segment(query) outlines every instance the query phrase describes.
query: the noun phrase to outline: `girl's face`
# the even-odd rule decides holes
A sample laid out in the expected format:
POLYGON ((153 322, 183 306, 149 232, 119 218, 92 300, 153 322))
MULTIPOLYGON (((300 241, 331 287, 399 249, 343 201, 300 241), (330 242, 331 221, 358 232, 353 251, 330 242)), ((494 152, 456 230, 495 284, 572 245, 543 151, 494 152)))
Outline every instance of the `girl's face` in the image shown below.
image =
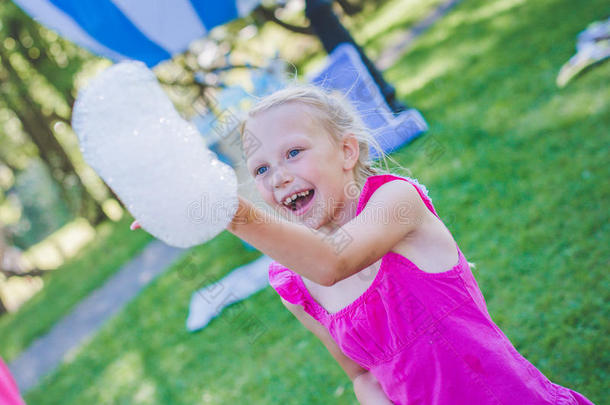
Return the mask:
POLYGON ((294 101, 260 113, 247 121, 244 133, 244 142, 251 146, 247 150, 246 162, 248 170, 254 178, 258 190, 262 197, 269 205, 289 219, 302 223, 316 230, 330 222, 345 222, 338 218, 349 203, 345 190, 354 183, 353 169, 358 157, 357 141, 345 142, 341 145, 334 144, 327 132, 314 117, 314 111, 307 106, 294 101))

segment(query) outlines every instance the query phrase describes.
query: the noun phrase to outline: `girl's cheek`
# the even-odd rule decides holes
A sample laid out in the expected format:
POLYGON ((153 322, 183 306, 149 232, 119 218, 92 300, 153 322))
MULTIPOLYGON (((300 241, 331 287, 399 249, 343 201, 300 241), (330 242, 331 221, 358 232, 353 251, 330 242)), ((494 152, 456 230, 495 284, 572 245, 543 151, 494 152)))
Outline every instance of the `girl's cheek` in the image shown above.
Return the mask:
POLYGON ((259 194, 267 203, 271 203, 273 199, 273 195, 272 194, 265 186, 265 184, 257 179, 255 184, 257 190, 259 194))
POLYGON ((303 160, 297 164, 296 168, 300 174, 301 174, 308 177, 316 177, 318 174, 320 170, 320 164, 315 164, 312 162, 307 161, 303 160))

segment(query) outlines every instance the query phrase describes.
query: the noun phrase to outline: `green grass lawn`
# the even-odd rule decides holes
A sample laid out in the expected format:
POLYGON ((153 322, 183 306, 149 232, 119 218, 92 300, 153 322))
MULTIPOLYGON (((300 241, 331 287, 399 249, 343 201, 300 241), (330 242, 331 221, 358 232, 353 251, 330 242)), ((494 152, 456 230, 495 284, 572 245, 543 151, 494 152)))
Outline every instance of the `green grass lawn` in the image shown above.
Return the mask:
MULTIPOLYGON (((610 194, 608 160, 610 117, 610 63, 599 66, 559 91, 553 83, 560 66, 574 53, 575 35, 590 22, 610 14, 607 0, 576 2, 564 0, 465 0, 448 15, 436 23, 386 75, 396 85, 402 99, 420 108, 431 126, 430 132, 393 156, 427 186, 437 210, 470 262, 477 262, 475 273, 493 317, 522 354, 552 380, 584 393, 597 404, 607 403, 609 348, 608 211, 604 206, 610 194)), ((226 232, 193 252, 154 281, 72 358, 26 395, 27 403, 200 404, 252 403, 257 404, 356 403, 349 381, 320 343, 283 308, 276 293, 270 287, 243 303, 235 305, 199 333, 188 334, 184 324, 192 291, 257 256, 245 250, 239 240, 226 232)), ((369 14, 370 24, 381 25, 391 15, 382 8, 369 14)), ((371 41, 382 41, 383 35, 372 30, 371 41)), ((393 31, 398 24, 393 17, 388 29, 393 31)), ((394 1, 397 7, 410 1, 394 1)))
POLYGON ((465 1, 416 43, 413 49, 386 74, 401 96, 416 103, 432 126, 429 134, 395 156, 431 187, 436 206, 469 260, 479 264, 475 273, 494 319, 523 354, 555 382, 581 390, 599 404, 607 400, 610 357, 609 323, 609 218, 606 204, 610 196, 608 157, 610 135, 610 63, 602 64, 560 90, 554 84, 560 66, 574 53, 575 35, 590 22, 610 14, 610 4, 604 1, 572 2, 555 0, 537 1, 465 1))
POLYGON ((97 227, 95 240, 85 247, 73 258, 44 277, 45 284, 43 289, 27 302, 15 313, 6 314, 0 318, 0 356, 7 362, 12 360, 36 338, 44 334, 79 302, 102 283, 151 241, 152 237, 144 233, 135 234, 128 229, 132 218, 126 215, 121 221, 114 223, 108 220, 97 227))

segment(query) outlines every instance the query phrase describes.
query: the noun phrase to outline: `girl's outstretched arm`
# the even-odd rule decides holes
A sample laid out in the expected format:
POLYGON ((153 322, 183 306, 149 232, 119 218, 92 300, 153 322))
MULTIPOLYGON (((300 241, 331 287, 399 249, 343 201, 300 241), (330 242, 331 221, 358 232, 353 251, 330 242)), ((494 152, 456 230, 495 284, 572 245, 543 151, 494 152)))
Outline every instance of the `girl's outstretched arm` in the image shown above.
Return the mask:
POLYGON ((330 245, 324 242, 324 234, 303 225, 290 222, 276 215, 272 215, 254 206, 250 201, 239 196, 239 205, 235 215, 227 230, 269 256, 276 261, 311 280, 321 285, 332 285, 333 270, 337 262, 337 256, 330 245))
POLYGON ((361 405, 391 405, 393 404, 387 397, 376 378, 368 371, 357 376, 352 380, 356 397, 361 405))
POLYGON ((371 373, 349 358, 344 354, 326 329, 306 312, 301 306, 292 304, 282 298, 282 302, 287 309, 310 331, 320 339, 320 340, 346 373, 352 382, 355 395, 361 405, 392 405, 392 402, 388 399, 377 380, 371 373))
POLYGON ((228 226, 228 230, 288 268, 318 284, 329 286, 354 274, 378 260, 407 235, 420 225, 428 212, 414 185, 402 180, 395 180, 380 186, 373 194, 360 214, 333 232, 328 234, 268 214, 241 197, 238 210, 233 220, 228 226))

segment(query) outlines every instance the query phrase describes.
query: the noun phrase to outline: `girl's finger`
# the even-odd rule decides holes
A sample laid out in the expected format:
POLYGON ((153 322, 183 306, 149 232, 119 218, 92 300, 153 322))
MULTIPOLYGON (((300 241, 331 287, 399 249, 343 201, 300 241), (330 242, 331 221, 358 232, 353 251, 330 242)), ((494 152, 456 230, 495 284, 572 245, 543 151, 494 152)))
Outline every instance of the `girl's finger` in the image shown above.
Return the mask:
POLYGON ((132 221, 134 222, 130 225, 130 230, 134 231, 133 230, 141 228, 140 224, 136 221, 132 221))

